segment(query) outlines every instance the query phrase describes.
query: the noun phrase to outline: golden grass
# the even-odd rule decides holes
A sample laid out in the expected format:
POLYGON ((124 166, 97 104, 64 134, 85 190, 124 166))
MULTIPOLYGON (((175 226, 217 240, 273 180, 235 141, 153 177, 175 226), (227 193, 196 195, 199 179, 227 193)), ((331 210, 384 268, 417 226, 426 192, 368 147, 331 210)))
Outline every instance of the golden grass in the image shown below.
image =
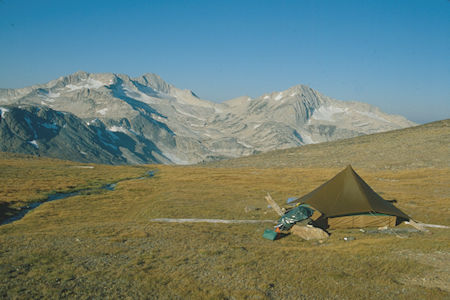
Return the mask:
MULTIPOLYGON (((287 197, 303 195, 341 171, 335 168, 290 168, 280 169, 184 167, 178 166, 145 166, 159 169, 154 178, 121 182, 114 191, 77 196, 44 204, 17 222, 0 227, 0 298, 61 298, 65 297, 195 299, 362 299, 444 299, 450 297, 450 292, 444 283, 450 280, 448 271, 430 263, 436 259, 447 265, 450 242, 448 230, 434 229, 431 234, 372 235, 353 230, 335 230, 325 243, 303 241, 294 236, 289 236, 274 242, 262 239, 262 232, 270 225, 182 224, 150 223, 151 218, 277 219, 275 213, 267 207, 263 197, 268 191, 282 205, 287 197), (346 236, 353 236, 357 239, 348 243, 342 240, 346 236), (244 211, 245 206, 254 208, 248 213, 244 211)), ((397 206, 416 219, 423 222, 450 225, 448 209, 449 200, 450 170, 429 168, 390 172, 361 169, 355 169, 370 185, 386 199, 398 199, 397 206)), ((74 175, 73 189, 90 184, 94 181, 128 177, 143 170, 130 167, 116 167, 96 166, 90 170, 77 170, 76 172, 99 171, 92 179, 87 180, 88 173, 74 175)), ((24 162, 23 168, 17 167, 17 181, 28 182, 28 169, 33 169, 33 162, 24 162)), ((66 165, 53 165, 55 174, 64 174, 66 165)), ((39 194, 32 185, 28 185, 29 195, 39 194)), ((6 187, 6 182, 0 182, 1 191, 6 187)))
POLYGON ((15 213, 15 210, 26 205, 27 203, 45 200, 49 195, 58 192, 69 192, 83 189, 100 187, 105 184, 117 181, 126 178, 131 178, 144 175, 147 168, 140 166, 132 167, 128 166, 124 167, 115 167, 104 165, 83 164, 53 159, 36 157, 24 155, 0 152, 0 180, 1 184, 0 195, 0 222, 15 213))

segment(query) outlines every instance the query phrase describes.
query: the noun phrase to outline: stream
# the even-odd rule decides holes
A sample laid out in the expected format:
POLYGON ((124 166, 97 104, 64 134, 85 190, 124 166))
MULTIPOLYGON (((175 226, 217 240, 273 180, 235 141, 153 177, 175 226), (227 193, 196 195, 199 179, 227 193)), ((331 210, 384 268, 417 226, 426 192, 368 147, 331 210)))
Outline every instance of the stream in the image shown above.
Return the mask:
POLYGON ((155 170, 147 171, 145 176, 139 176, 141 177, 123 179, 116 182, 104 185, 98 188, 94 188, 82 189, 77 191, 66 193, 62 193, 58 192, 50 195, 45 199, 41 201, 31 203, 23 207, 19 208, 18 212, 15 215, 0 222, 0 226, 12 223, 21 219, 29 212, 40 206, 42 204, 48 202, 67 198, 79 195, 82 193, 86 193, 104 190, 110 191, 114 191, 118 183, 125 181, 141 179, 150 178, 154 176, 156 171, 155 170))

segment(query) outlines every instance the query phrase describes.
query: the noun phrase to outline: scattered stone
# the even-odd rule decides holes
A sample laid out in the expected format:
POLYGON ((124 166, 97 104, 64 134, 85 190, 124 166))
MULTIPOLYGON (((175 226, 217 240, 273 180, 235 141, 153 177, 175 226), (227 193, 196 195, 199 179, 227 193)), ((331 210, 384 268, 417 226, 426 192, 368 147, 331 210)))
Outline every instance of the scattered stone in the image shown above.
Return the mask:
POLYGON ((248 212, 257 211, 261 209, 259 207, 251 206, 246 206, 244 209, 245 213, 250 213, 248 212))

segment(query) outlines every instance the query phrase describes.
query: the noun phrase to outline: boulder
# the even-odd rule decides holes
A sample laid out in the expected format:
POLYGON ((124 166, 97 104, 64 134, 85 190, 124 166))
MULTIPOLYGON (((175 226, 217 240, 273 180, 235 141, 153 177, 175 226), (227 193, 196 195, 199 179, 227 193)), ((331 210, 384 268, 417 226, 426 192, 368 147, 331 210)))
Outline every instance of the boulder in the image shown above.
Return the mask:
POLYGON ((305 240, 316 240, 325 239, 329 237, 329 234, 325 231, 320 228, 315 227, 311 226, 303 226, 295 224, 290 230, 292 234, 296 235, 305 240))

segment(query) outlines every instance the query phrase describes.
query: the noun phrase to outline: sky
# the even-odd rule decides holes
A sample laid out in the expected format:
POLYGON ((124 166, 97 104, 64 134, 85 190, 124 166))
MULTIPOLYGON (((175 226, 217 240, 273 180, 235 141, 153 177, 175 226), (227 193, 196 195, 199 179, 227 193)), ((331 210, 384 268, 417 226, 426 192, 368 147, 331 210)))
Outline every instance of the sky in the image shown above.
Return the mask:
POLYGON ((389 113, 400 114, 418 123, 450 118, 450 0, 362 0, 232 1, 122 1, 0 0, 0 88, 17 88, 45 82, 82 70, 93 73, 111 72, 137 76, 147 73, 156 73, 168 82, 180 88, 192 90, 203 99, 219 102, 241 96, 257 97, 265 93, 284 90, 298 84, 307 85, 332 98, 370 103, 389 113))

